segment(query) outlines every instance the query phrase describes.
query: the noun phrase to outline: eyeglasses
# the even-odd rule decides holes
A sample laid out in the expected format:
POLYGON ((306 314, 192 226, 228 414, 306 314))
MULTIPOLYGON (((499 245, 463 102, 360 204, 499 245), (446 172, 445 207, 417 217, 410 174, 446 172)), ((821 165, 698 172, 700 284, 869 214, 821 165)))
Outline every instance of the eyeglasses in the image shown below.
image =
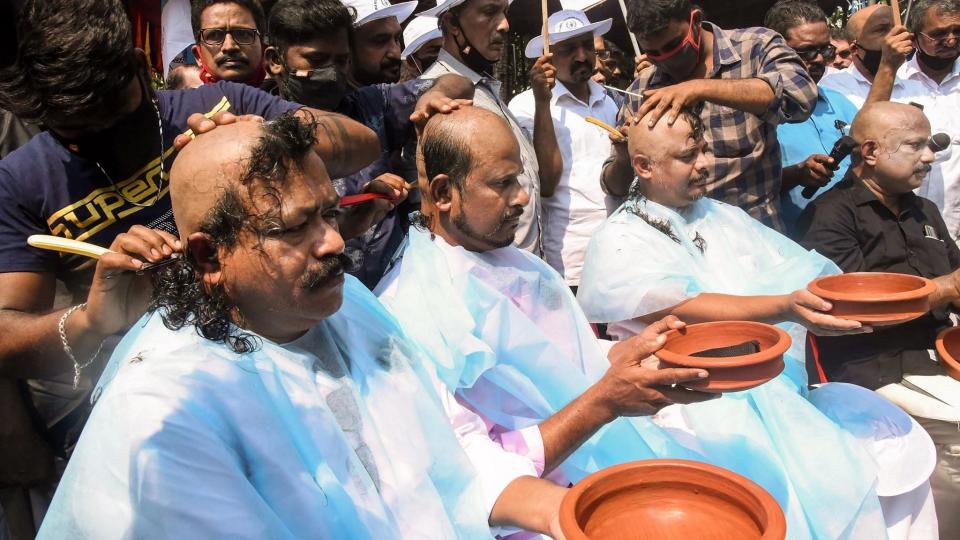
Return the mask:
POLYGON ((846 49, 842 50, 837 50, 836 52, 836 56, 840 57, 842 59, 846 59, 850 57, 851 53, 850 49, 846 49))
POLYGON ((932 35, 930 35, 920 32, 916 32, 921 36, 925 38, 936 45, 946 45, 949 40, 960 41, 960 29, 955 28, 948 31, 938 32, 932 35))
POLYGON ((597 57, 601 60, 606 60, 610 58, 611 56, 611 51, 608 49, 601 49, 595 51, 597 57))
POLYGON ((254 43, 260 34, 258 30, 250 28, 205 28, 200 30, 199 36, 201 41, 207 45, 216 46, 222 45, 229 33, 236 44, 240 45, 249 45, 254 43))
MULTIPOLYGON (((828 44, 824 46, 816 49, 794 50, 802 60, 809 62, 815 60, 818 56, 822 55, 825 61, 831 61, 837 56, 837 48, 831 44, 828 44)), ((845 51, 848 56, 850 51, 845 51)))

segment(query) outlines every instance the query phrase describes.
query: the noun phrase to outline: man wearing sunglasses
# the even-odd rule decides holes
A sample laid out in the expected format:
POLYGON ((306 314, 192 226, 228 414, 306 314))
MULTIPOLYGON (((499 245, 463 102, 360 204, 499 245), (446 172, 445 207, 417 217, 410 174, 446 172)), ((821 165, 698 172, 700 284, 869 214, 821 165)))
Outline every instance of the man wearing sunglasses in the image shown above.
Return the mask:
POLYGON ((257 87, 263 80, 265 74, 262 61, 262 32, 265 28, 265 17, 262 8, 257 0, 195 0, 192 4, 191 21, 196 42, 194 53, 200 64, 202 81, 207 84, 222 80, 245 83, 257 87))
MULTIPOLYGON (((832 90, 818 87, 818 98, 812 115, 805 122, 782 124, 776 129, 782 150, 781 162, 784 166, 781 185, 783 219, 789 231, 808 202, 823 192, 843 177, 850 159, 843 159, 835 173, 833 167, 838 165, 828 155, 834 144, 843 134, 843 128, 850 124, 858 109, 842 95, 832 90)), ((817 4, 808 1, 780 0, 766 13, 765 26, 781 34, 788 45, 798 54, 812 78, 817 82, 823 77, 828 66, 836 57, 836 48, 832 44, 825 14, 817 4)))
POLYGON ((829 28, 831 38, 830 43, 836 48, 836 55, 830 67, 834 70, 839 70, 846 69, 852 61, 851 40, 844 29, 840 29, 831 27, 829 28))
MULTIPOLYGON (((774 31, 761 28, 727 31, 703 20, 702 11, 693 8, 689 0, 631 0, 628 4, 628 25, 654 67, 641 72, 630 88, 631 92, 644 95, 642 100, 632 96, 621 112, 620 122, 637 122, 651 111, 648 123, 664 121, 672 125, 683 107, 698 107, 701 119, 708 128, 705 134, 709 153, 707 196, 739 207, 767 225, 784 230, 780 215, 781 155, 776 129, 780 123, 804 121, 812 113, 817 97, 816 86, 799 58, 774 31)), ((600 178, 609 194, 625 196, 634 177, 625 145, 616 143, 600 178)))

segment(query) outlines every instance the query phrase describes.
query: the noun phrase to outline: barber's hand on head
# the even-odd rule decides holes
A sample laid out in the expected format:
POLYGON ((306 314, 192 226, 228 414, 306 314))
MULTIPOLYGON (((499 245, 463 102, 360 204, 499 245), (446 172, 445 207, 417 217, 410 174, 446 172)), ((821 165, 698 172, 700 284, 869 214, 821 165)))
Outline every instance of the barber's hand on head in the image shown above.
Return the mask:
POLYGON ((634 80, 640 76, 640 73, 648 68, 653 67, 653 63, 649 60, 647 54, 641 54, 640 56, 636 57, 635 61, 634 80))
POLYGON ((906 61, 906 57, 912 52, 914 48, 913 44, 914 34, 910 33, 905 26, 896 26, 885 36, 882 48, 882 62, 895 69, 901 65, 906 61))
POLYGON ((220 112, 208 118, 204 114, 198 113, 194 113, 188 117, 187 124, 193 134, 180 134, 175 138, 174 145, 177 150, 181 150, 185 146, 197 135, 211 131, 220 125, 225 125, 232 124, 239 121, 248 121, 261 123, 265 120, 257 115, 237 115, 227 112, 220 112))
POLYGON ((829 302, 815 295, 806 289, 800 289, 788 295, 784 295, 785 306, 783 319, 800 324, 816 335, 825 336, 832 336, 867 333, 872 332, 872 327, 864 326, 859 322, 833 316, 826 312, 833 308, 829 302))
POLYGON ((672 316, 653 324, 650 330, 638 336, 639 340, 630 346, 633 350, 611 351, 609 358, 611 366, 595 387, 601 394, 602 399, 612 417, 650 415, 669 405, 691 403, 714 399, 716 395, 687 389, 676 385, 688 381, 697 381, 706 378, 708 374, 707 370, 688 368, 660 368, 657 359, 651 356, 640 358, 644 349, 659 350, 665 341, 663 333, 675 327, 682 327, 683 323, 672 316))
POLYGON ((702 100, 701 90, 709 81, 696 79, 682 82, 666 87, 643 91, 644 99, 634 119, 634 124, 651 112, 648 125, 652 129, 658 122, 664 116, 671 127, 679 116, 682 108, 694 105, 702 100))
POLYGON ((469 106, 473 104, 473 100, 463 99, 453 99, 446 97, 438 96, 432 99, 422 100, 418 102, 414 111, 409 118, 414 125, 418 136, 422 135, 422 130, 430 118, 437 114, 448 114, 465 106, 469 106))
POLYGON ((820 188, 827 185, 833 177, 834 172, 830 167, 834 162, 833 158, 827 155, 821 154, 812 154, 805 160, 797 165, 797 181, 800 186, 807 187, 820 188))
POLYGON ((175 253, 182 253, 182 247, 178 238, 166 232, 135 225, 126 233, 119 234, 110 246, 110 250, 116 252, 103 255, 98 262, 84 313, 88 329, 104 337, 114 334, 129 327, 147 310, 153 291, 150 276, 146 274, 138 276, 134 273, 146 263, 159 263, 175 253))
POLYGON ((529 75, 535 101, 542 102, 549 101, 552 97, 552 90, 556 83, 556 69, 551 63, 553 53, 546 53, 537 59, 530 71, 529 75))

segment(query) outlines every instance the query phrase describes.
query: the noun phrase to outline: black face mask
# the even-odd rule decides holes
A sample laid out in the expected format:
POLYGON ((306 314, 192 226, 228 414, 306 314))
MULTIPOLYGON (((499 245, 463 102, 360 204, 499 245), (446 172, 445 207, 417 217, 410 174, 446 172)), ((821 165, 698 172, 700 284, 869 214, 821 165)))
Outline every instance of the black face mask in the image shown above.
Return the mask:
POLYGON ((277 78, 280 95, 285 99, 307 106, 327 111, 334 111, 339 106, 347 91, 347 80, 334 65, 307 71, 305 75, 303 69, 295 72, 286 71, 284 75, 277 78))
POLYGON ((862 50, 864 54, 860 58, 861 62, 871 76, 875 76, 879 69, 882 58, 882 51, 878 50, 872 50, 866 49, 860 46, 860 50, 862 50))
POLYGON ((944 58, 927 54, 922 48, 917 47, 918 61, 927 67, 935 71, 940 71, 952 67, 960 54, 959 50, 956 55, 949 58, 944 58))
POLYGON ((460 41, 454 35, 454 39, 460 51, 461 56, 465 64, 478 73, 485 74, 492 74, 492 67, 496 60, 490 60, 483 56, 471 43, 467 37, 463 27, 459 25, 459 20, 454 21, 460 29, 464 44, 461 45, 460 41))
POLYGON ((54 135, 61 143, 76 154, 87 159, 101 164, 101 166, 118 165, 122 168, 126 157, 134 157, 140 154, 135 148, 149 147, 151 152, 157 152, 163 145, 159 140, 160 133, 158 113, 152 96, 140 77, 141 100, 137 109, 122 118, 112 126, 98 132, 70 139, 54 135))

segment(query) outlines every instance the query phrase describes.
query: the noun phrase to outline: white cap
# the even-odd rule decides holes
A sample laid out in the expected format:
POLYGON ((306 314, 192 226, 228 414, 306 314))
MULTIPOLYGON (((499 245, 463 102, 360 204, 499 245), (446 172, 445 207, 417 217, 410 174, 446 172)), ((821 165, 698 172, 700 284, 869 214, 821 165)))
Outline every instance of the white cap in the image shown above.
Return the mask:
MULTIPOLYGON (((465 3, 468 0, 444 0, 439 2, 435 7, 420 13, 418 15, 422 16, 439 17, 444 13, 455 7, 465 3)), ((508 5, 512 4, 512 0, 508 0, 508 5)))
POLYGON ((810 392, 809 401, 819 410, 839 426, 864 444, 877 463, 878 479, 875 492, 880 496, 894 496, 912 491, 929 479, 937 463, 936 449, 930 436, 915 420, 892 403, 874 392, 859 386, 839 382, 826 384, 810 392))
POLYGON ((356 20, 353 26, 358 27, 373 21, 390 17, 396 17, 399 23, 402 23, 411 16, 416 8, 418 2, 415 0, 392 5, 388 0, 341 0, 343 4, 356 10, 356 20))
MULTIPOLYGON (((606 34, 612 26, 612 19, 606 19, 597 23, 591 23, 584 12, 576 10, 561 10, 549 16, 547 22, 550 45, 584 34, 591 33, 595 36, 600 36, 606 34)), ((539 58, 543 53, 543 36, 539 35, 528 42, 524 52, 527 58, 539 58)))
POLYGON ((436 17, 424 16, 421 15, 414 18, 403 31, 403 35, 405 47, 401 54, 401 60, 405 60, 409 56, 418 51, 423 45, 432 40, 443 36, 439 27, 439 22, 436 17))

